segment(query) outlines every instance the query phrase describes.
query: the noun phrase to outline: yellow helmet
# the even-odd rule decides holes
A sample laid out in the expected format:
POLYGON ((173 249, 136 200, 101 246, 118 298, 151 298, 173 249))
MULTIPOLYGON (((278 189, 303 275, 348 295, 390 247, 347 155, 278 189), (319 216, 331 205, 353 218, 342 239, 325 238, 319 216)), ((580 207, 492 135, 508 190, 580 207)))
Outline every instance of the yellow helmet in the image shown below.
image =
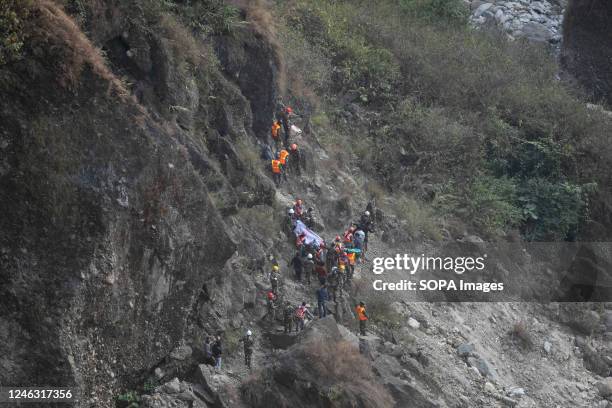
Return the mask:
POLYGON ((340 264, 339 267, 339 269, 344 270, 345 269, 345 265, 344 264, 340 264))
POLYGON ((278 265, 274 265, 272 269, 273 269, 274 272, 279 271, 279 269, 278 265))

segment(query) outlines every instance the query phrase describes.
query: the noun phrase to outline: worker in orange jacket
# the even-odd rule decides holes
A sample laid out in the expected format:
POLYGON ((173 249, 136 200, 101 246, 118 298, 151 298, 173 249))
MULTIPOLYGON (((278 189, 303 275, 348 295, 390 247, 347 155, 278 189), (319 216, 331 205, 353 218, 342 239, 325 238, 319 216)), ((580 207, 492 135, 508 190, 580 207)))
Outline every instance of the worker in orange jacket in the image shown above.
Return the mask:
POLYGON ((272 125, 271 128, 271 136, 274 144, 276 145, 277 149, 281 147, 282 142, 280 133, 281 125, 280 121, 279 120, 275 120, 272 125))
POLYGON ((282 170, 283 168, 282 175, 286 182, 287 180, 287 176, 286 174, 288 170, 289 154, 289 153, 286 149, 282 149, 279 153, 279 159, 282 165, 282 170))
POLYGON ((281 183, 281 178, 283 171, 283 166, 280 160, 276 159, 272 159, 274 160, 271 160, 271 169, 272 171, 273 179, 277 187, 279 187, 281 183))
POLYGON ((359 321, 359 325, 360 333, 363 336, 367 335, 366 334, 366 323, 369 317, 368 316, 366 312, 365 304, 364 302, 360 302, 358 306, 356 306, 355 310, 359 321))
POLYGON ((356 253, 352 252, 348 252, 347 254, 348 262, 348 274, 350 280, 354 276, 354 272, 356 263, 356 253))

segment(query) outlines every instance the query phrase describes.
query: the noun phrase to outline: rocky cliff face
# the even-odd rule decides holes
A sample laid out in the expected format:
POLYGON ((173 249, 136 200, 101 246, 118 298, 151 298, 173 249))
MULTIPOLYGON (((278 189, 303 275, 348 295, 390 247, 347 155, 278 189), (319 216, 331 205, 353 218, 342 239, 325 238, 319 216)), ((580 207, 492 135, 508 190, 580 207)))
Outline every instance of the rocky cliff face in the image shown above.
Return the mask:
MULTIPOLYGON (((230 44, 215 43, 223 55, 245 55, 240 59, 227 62, 230 82, 212 61, 216 57, 194 43, 189 50, 180 49, 185 30, 173 20, 158 21, 159 33, 146 32, 147 25, 133 22, 147 17, 135 10, 108 2, 98 10, 102 19, 90 19, 92 44, 74 23, 53 3, 44 1, 34 7, 31 23, 33 34, 26 44, 26 59, 0 68, 0 191, 0 271, 0 356, 1 384, 75 385, 93 406, 109 406, 120 388, 143 380, 155 365, 192 334, 198 313, 207 313, 243 302, 229 297, 213 306, 212 300, 234 270, 226 265, 240 243, 236 229, 225 224, 222 215, 272 200, 270 183, 238 155, 236 146, 253 144, 254 134, 272 114, 275 94, 249 88, 245 83, 254 83, 262 89, 275 89, 275 64, 271 46, 248 29, 230 44), (94 45, 103 46, 111 63, 107 70, 94 45)), ((219 322, 205 320, 212 331, 219 322)))
POLYGON ((566 16, 563 28, 564 32, 562 62, 566 69, 584 86, 587 91, 596 100, 603 100, 610 104, 612 103, 612 63, 610 59, 612 54, 612 31, 610 27, 612 23, 612 3, 602 0, 592 1, 570 1, 566 12, 566 16))

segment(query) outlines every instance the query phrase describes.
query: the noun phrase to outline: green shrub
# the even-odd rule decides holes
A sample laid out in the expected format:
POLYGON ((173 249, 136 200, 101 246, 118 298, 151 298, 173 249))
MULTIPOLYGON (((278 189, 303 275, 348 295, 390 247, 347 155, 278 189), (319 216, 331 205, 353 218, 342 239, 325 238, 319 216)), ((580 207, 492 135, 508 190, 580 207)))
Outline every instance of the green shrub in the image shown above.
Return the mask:
POLYGON ((411 16, 430 22, 439 22, 457 24, 466 24, 469 16, 469 11, 465 4, 460 0, 398 0, 399 5, 401 10, 411 16))
POLYGON ((204 0, 200 1, 194 0, 186 0, 178 11, 192 28, 199 30, 207 34, 230 34, 239 26, 245 24, 240 15, 240 10, 236 7, 221 0, 204 0))
POLYGON ((128 408, 138 408, 140 405, 140 397, 137 392, 132 390, 133 391, 127 391, 126 393, 118 395, 116 398, 117 404, 118 406, 128 408))
POLYGON ((519 195, 518 199, 521 205, 524 218, 527 222, 524 228, 524 235, 531 240, 558 240, 571 239, 576 233, 580 223, 586 216, 587 194, 594 190, 595 184, 589 184, 581 186, 566 182, 555 183, 539 178, 527 179, 519 189, 519 195))
POLYGON ((396 197, 395 206, 395 213, 404 221, 409 232, 415 237, 419 237, 422 235, 434 240, 440 240, 442 237, 439 225, 439 215, 435 213, 432 207, 413 199, 404 196, 396 197))
POLYGON ((470 219, 485 232, 491 233, 513 227, 519 224, 522 219, 521 209, 517 205, 517 187, 513 180, 505 178, 498 178, 488 175, 475 177, 466 189, 460 189, 451 184, 439 195, 436 202, 437 206, 463 219, 470 219))
POLYGON ((330 58, 335 68, 332 73, 332 89, 338 92, 355 91, 359 93, 360 100, 365 103, 389 93, 399 76, 399 66, 390 50, 370 44, 364 36, 361 28, 352 21, 355 17, 355 9, 351 2, 331 2, 324 0, 305 1, 301 0, 292 12, 292 17, 286 21, 288 25, 298 30, 316 46, 325 55, 330 58))

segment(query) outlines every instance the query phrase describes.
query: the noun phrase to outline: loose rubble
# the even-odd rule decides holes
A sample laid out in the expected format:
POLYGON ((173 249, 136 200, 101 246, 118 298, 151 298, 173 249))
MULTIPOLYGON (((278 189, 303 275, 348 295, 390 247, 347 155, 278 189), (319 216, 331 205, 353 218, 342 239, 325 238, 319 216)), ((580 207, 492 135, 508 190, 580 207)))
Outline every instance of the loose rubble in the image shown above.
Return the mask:
POLYGON ((538 1, 525 0, 507 1, 497 1, 483 2, 479 0, 467 1, 471 11, 470 21, 476 26, 494 25, 500 28, 507 34, 509 39, 526 38, 533 41, 555 44, 561 43, 562 35, 563 13, 564 13, 565 1, 544 0, 538 1))

